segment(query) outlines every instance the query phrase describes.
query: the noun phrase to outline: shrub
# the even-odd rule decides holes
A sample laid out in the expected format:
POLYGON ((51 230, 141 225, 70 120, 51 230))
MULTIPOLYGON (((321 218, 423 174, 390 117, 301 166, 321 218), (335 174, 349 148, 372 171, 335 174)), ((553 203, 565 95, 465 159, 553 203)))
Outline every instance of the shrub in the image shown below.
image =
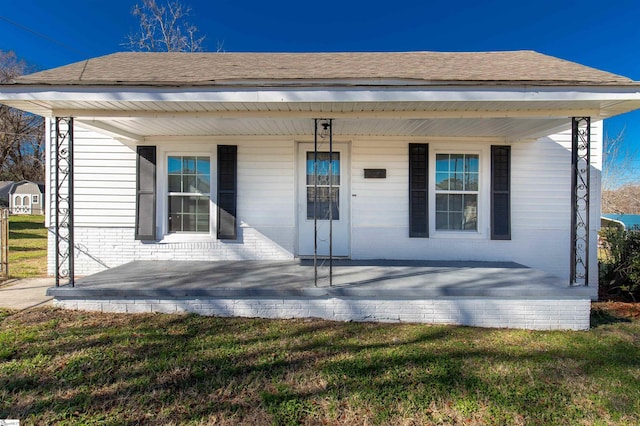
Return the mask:
POLYGON ((603 228, 600 234, 603 242, 603 252, 600 259, 600 286, 605 291, 607 296, 617 296, 636 301, 640 298, 640 230, 623 230, 615 228, 603 228))

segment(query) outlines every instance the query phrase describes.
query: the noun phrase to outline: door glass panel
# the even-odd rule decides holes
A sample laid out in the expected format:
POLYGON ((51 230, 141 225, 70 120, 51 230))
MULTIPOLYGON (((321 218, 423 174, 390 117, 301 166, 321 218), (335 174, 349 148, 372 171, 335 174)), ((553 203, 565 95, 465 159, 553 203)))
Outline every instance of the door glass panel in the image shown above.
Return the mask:
MULTIPOLYGON (((318 185, 329 185, 329 174, 330 170, 329 165, 329 152, 317 152, 317 171, 318 185)), ((331 177, 334 186, 340 185, 340 153, 335 151, 332 155, 332 160, 331 177)), ((314 185, 314 152, 307 152, 307 185, 314 185)))
POLYGON ((331 154, 331 162, 329 152, 317 152, 317 163, 315 160, 316 156, 313 151, 306 153, 306 174, 307 196, 307 219, 330 220, 340 220, 339 197, 341 180, 340 171, 340 152, 335 152, 331 154), (317 175, 317 185, 313 185, 316 181, 317 175))
POLYGON ((339 188, 333 188, 331 192, 331 198, 329 195, 329 187, 318 187, 317 203, 314 196, 315 192, 315 188, 312 186, 307 188, 307 219, 314 219, 314 202, 316 206, 316 218, 319 220, 329 220, 330 216, 329 212, 331 211, 331 219, 334 220, 339 220, 339 188), (330 201, 331 203, 331 210, 330 209, 330 201))

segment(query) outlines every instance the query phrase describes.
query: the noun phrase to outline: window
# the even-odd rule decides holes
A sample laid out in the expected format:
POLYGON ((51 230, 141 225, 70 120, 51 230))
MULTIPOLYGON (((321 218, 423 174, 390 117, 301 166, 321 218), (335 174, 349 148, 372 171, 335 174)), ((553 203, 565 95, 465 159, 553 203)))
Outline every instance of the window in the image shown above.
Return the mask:
POLYGON ((14 205, 19 206, 23 203, 21 203, 22 198, 20 196, 16 196, 14 200, 14 205))
POLYGON ((210 229, 210 156, 168 156, 168 212, 169 232, 175 233, 184 232, 208 233, 210 229))
POLYGON ((447 153, 445 154, 436 154, 436 230, 456 230, 477 231, 478 227, 477 223, 479 176, 479 154, 459 154, 447 153))
POLYGON ((319 220, 340 220, 339 198, 340 200, 340 152, 333 152, 331 156, 331 168, 330 165, 329 152, 317 152, 317 172, 314 170, 315 156, 314 152, 307 152, 306 165, 307 209, 307 219, 312 220, 315 218, 319 220), (331 181, 328 179, 331 171, 331 181), (317 184, 314 180, 317 175, 317 184))
POLYGON ((29 196, 25 195, 23 198, 23 204, 24 206, 28 206, 30 203, 30 201, 29 196))
POLYGON ((39 202, 38 195, 32 195, 32 204, 38 204, 39 202))

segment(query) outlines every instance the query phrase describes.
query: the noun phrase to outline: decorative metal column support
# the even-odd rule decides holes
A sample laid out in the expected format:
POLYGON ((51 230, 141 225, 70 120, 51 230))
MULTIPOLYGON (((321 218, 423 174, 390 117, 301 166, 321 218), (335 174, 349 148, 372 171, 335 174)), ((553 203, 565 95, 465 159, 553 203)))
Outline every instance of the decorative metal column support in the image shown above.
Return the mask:
POLYGON ((314 119, 314 159, 313 168, 314 172, 313 176, 314 188, 314 202, 313 207, 314 229, 314 284, 316 288, 318 285, 318 238, 317 217, 318 187, 318 164, 317 166, 318 158, 318 119, 314 119))
POLYGON ((60 285, 60 279, 68 278, 68 282, 73 288, 74 284, 74 247, 73 196, 74 192, 73 183, 73 134, 73 117, 55 117, 55 146, 52 152, 54 158, 55 188, 54 208, 55 212, 54 228, 55 240, 55 264, 56 286, 60 285))
POLYGON ((333 132, 332 127, 333 119, 314 119, 314 162, 313 166, 314 172, 314 245, 314 284, 317 288, 318 282, 318 222, 317 217, 318 211, 317 207, 318 199, 318 138, 324 139, 329 138, 329 168, 328 170, 329 192, 328 198, 329 202, 328 208, 329 234, 329 285, 333 286, 333 196, 333 132), (320 134, 318 131, 319 124, 321 128, 320 134))
POLYGON ((332 129, 333 119, 329 119, 324 125, 328 124, 329 134, 329 171, 328 175, 329 181, 329 285, 333 287, 333 131, 332 129))
POLYGON ((590 202, 590 117, 572 117, 572 165, 571 204, 572 208, 571 215, 571 246, 570 285, 582 285, 587 286, 589 281, 589 230, 590 202))

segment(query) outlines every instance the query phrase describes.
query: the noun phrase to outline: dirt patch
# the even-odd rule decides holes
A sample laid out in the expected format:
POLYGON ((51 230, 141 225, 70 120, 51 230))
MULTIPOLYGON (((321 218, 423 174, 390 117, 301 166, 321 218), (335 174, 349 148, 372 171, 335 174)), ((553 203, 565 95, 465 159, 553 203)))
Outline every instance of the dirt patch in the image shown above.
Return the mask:
POLYGON ((619 317, 631 319, 640 320, 640 303, 618 302, 612 301, 607 302, 596 302, 592 304, 592 309, 595 311, 603 311, 612 315, 619 317))

